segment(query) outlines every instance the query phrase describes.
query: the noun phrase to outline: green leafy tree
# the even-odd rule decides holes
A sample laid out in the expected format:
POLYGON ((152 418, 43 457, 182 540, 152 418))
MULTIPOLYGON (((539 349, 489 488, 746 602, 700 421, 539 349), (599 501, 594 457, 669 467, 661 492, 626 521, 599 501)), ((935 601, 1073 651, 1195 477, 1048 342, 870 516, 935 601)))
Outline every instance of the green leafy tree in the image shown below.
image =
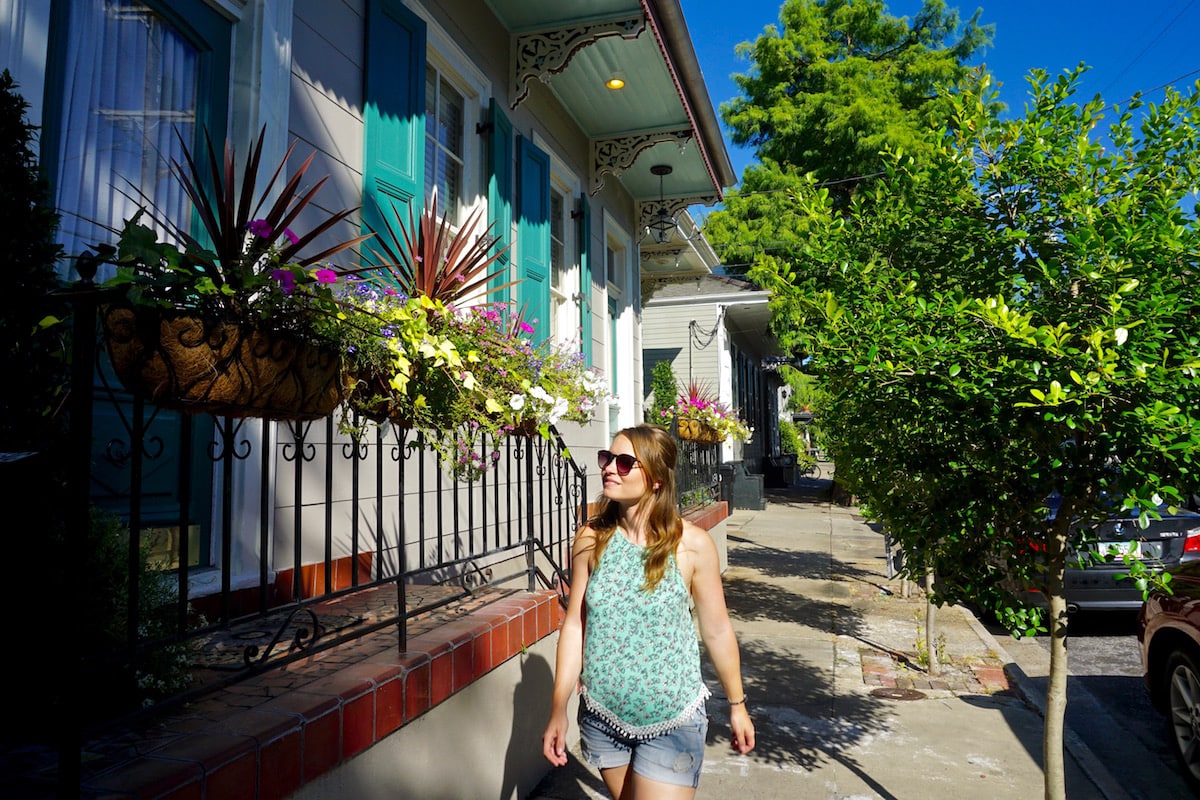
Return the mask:
POLYGON ((723 209, 709 216, 704 231, 728 264, 751 264, 762 254, 790 260, 803 248, 813 232, 809 221, 793 212, 793 197, 811 180, 829 186, 834 203, 843 208, 858 188, 867 185, 885 169, 885 151, 905 151, 923 159, 930 148, 924 131, 943 126, 953 113, 951 101, 938 87, 976 87, 983 73, 966 62, 990 41, 994 27, 980 24, 980 10, 965 22, 941 0, 927 0, 914 18, 891 16, 882 0, 786 0, 779 11, 779 24, 768 26, 756 40, 739 45, 738 53, 750 61, 750 70, 734 77, 741 94, 720 107, 734 143, 753 148, 759 163, 748 167, 738 190, 727 195, 723 209))
POLYGON ((910 577, 936 576, 936 600, 991 605, 1017 633, 1040 626, 1037 615, 1013 605, 1009 584, 1037 588, 1048 599, 1051 665, 1044 739, 1046 798, 1065 798, 1062 740, 1067 668, 1064 569, 1091 522, 1109 514, 1108 497, 1150 520, 1160 500, 1177 505, 1195 485, 1200 462, 1200 312, 1193 289, 1200 252, 1193 193, 1200 180, 1200 84, 1187 95, 1169 89, 1161 105, 1142 108, 1136 101, 1105 130, 1103 101, 1074 102, 1079 71, 1053 80, 1035 71, 1027 115, 1004 123, 994 119, 992 95, 958 96, 951 124, 939 131, 921 160, 897 152, 885 176, 843 208, 815 184, 797 196, 796 210, 817 233, 793 264, 760 264, 756 277, 771 288, 781 317, 800 324, 794 341, 808 352, 830 400, 822 420, 841 476, 906 550, 910 577), (1047 499, 1056 492, 1064 498, 1055 518, 1047 517, 1047 499))
POLYGON ((0 251, 0 272, 6 276, 5 290, 0 293, 0 372, 5 376, 0 389, 0 451, 43 450, 54 433, 55 415, 65 391, 65 364, 60 330, 51 324, 55 321, 50 293, 59 286, 54 265, 62 253, 54 238, 59 219, 49 200, 47 186, 40 173, 33 149, 37 129, 26 120, 27 105, 9 71, 0 72, 0 239, 5 245, 0 251))
POLYGON ((722 113, 736 145, 751 145, 762 162, 785 165, 799 174, 813 173, 820 181, 838 181, 882 171, 886 149, 923 153, 930 147, 923 131, 950 118, 951 102, 937 90, 969 79, 975 72, 964 64, 991 39, 992 27, 980 25, 980 9, 966 23, 941 0, 926 0, 914 19, 892 17, 881 0, 785 0, 779 12, 780 26, 771 25, 753 42, 740 45, 737 52, 752 59, 753 70, 734 78, 743 95, 722 105, 722 113))

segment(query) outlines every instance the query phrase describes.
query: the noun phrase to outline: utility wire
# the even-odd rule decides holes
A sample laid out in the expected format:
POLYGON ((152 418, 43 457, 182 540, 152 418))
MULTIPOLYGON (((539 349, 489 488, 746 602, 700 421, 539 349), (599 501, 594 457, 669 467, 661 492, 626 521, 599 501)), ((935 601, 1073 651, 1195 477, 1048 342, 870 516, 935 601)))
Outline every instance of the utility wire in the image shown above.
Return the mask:
MULTIPOLYGON (((1169 21, 1162 28, 1140 52, 1122 68, 1118 74, 1101 90, 1100 94, 1104 94, 1114 85, 1140 60, 1194 4, 1197 0, 1191 0, 1169 21)), ((1164 87, 1156 87, 1153 91, 1164 87)))

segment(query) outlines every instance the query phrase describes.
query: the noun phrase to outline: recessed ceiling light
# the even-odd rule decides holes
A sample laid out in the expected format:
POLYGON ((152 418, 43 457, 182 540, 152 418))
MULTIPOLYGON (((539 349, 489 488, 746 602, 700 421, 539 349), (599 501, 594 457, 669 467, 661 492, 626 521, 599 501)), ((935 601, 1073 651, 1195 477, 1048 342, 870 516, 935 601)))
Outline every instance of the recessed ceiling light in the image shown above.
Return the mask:
POLYGON ((625 86, 625 82, 620 76, 613 76, 606 81, 605 84, 606 88, 613 90, 617 90, 621 89, 625 86))

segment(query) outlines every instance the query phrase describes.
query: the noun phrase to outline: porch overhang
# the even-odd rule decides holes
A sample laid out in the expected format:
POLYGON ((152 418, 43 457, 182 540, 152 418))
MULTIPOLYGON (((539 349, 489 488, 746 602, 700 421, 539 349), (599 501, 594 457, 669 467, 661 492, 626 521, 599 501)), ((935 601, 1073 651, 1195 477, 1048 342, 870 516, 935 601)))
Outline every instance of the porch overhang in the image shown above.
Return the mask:
POLYGON ((534 82, 542 81, 590 140, 590 191, 597 192, 609 181, 617 181, 636 203, 642 231, 664 206, 672 216, 691 206, 717 203, 736 179, 712 104, 709 98, 679 0, 590 0, 586 3, 561 0, 486 0, 510 36, 510 97, 514 108, 526 100, 534 82), (669 178, 661 185, 651 166, 670 166, 669 178), (607 89, 606 82, 615 77, 624 80, 623 89, 607 89))

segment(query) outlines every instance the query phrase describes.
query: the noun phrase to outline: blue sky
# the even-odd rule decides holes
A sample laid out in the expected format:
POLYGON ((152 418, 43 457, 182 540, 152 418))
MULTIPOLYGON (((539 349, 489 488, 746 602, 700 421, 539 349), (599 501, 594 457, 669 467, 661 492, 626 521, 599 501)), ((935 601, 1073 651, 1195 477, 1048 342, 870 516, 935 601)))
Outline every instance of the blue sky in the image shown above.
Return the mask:
MULTIPOLYGON (((1100 93, 1109 105, 1126 101, 1135 91, 1143 91, 1151 102, 1162 99, 1161 85, 1171 83, 1184 88, 1200 78, 1200 0, 989 0, 984 3, 947 1, 948 6, 957 8, 965 19, 978 7, 983 7, 982 22, 997 25, 992 45, 976 61, 986 63, 1001 85, 1001 97, 1012 113, 1021 114, 1028 87, 1025 77, 1031 68, 1042 68, 1055 75, 1082 62, 1092 67, 1082 83, 1081 99, 1100 93)), ((767 25, 777 22, 781 0, 680 0, 715 109, 738 94, 730 75, 749 70, 749 63, 738 58, 733 51, 738 43, 755 39, 767 25)), ((912 17, 921 7, 921 0, 892 0, 886 4, 891 15, 912 17)), ((745 166, 753 160, 752 153, 734 147, 727 139, 730 156, 739 180, 745 166)))

